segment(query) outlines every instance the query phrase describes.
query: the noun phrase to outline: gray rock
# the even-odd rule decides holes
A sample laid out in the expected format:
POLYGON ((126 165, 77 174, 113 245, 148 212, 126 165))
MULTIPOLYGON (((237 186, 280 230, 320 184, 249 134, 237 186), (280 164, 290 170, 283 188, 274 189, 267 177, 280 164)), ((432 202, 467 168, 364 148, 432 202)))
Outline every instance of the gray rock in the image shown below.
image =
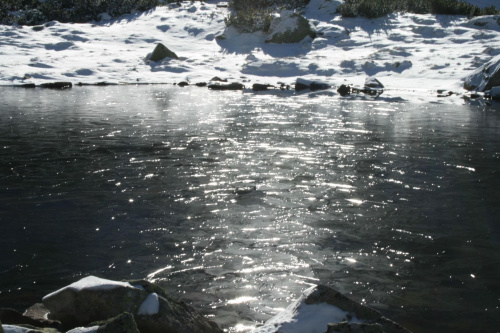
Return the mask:
POLYGON ((485 92, 485 96, 490 98, 494 100, 500 100, 500 86, 495 86, 485 92))
POLYGON ((110 328, 121 325, 134 333, 130 318, 123 313, 129 313, 133 315, 138 328, 141 333, 160 333, 164 332, 181 333, 222 333, 218 326, 204 317, 193 308, 179 300, 169 297, 163 289, 159 286, 143 280, 120 282, 102 279, 90 276, 44 297, 43 304, 50 310, 49 318, 60 320, 64 328, 68 329, 81 326, 87 326, 91 323, 99 322, 116 317, 116 322, 109 321, 110 328))
POLYGON ((99 327, 97 330, 98 333, 114 333, 118 332, 123 333, 140 333, 136 323, 132 314, 128 313, 124 313, 120 315, 98 325, 99 327))
POLYGON ((90 276, 48 295, 43 298, 43 303, 50 311, 48 318, 54 320, 60 321, 65 329, 81 326, 85 326, 92 322, 104 320, 115 317, 125 312, 136 313, 143 301, 150 293, 143 288, 135 287, 127 283, 114 283, 114 281, 101 279, 90 276))
POLYGON ((465 79, 464 84, 464 89, 471 91, 474 90, 484 92, 496 86, 500 86, 500 54, 492 59, 484 65, 475 71, 469 76, 465 79))
POLYGON ((148 60, 155 61, 155 62, 160 61, 166 58, 179 59, 177 55, 172 51, 167 48, 166 46, 161 43, 159 43, 155 48, 148 60))
POLYGON ((409 331, 400 325, 382 316, 382 314, 377 311, 354 301, 335 290, 326 286, 318 285, 312 293, 308 295, 304 302, 307 304, 311 304, 326 303, 337 307, 344 311, 355 314, 357 318, 371 324, 376 324, 380 325, 385 333, 411 333, 409 331))
POLYGON ((299 77, 296 81, 295 86, 295 90, 298 91, 309 89, 312 91, 329 89, 330 85, 324 82, 307 80, 300 78, 299 77))
POLYGON ((260 84, 256 83, 252 85, 252 90, 255 91, 265 91, 270 89, 274 89, 275 87, 273 85, 267 84, 260 84))
POLYGON ((342 322, 340 323, 335 323, 329 324, 326 333, 384 333, 382 325, 378 324, 364 324, 354 323, 342 322))
POLYGON ((271 31, 269 39, 264 42, 269 43, 282 44, 287 43, 298 43, 308 36, 313 39, 317 37, 315 31, 307 19, 300 15, 289 11, 282 11, 280 17, 275 18, 271 24, 270 31, 271 31))
POLYGON ((230 83, 228 84, 212 84, 208 85, 208 88, 214 90, 242 90, 246 87, 242 84, 238 83, 230 83))
POLYGON ((251 333, 266 333, 270 332, 283 333, 292 331, 297 332, 304 331, 312 325, 317 329, 325 328, 321 331, 330 333, 337 332, 376 333, 380 332, 389 333, 411 333, 398 324, 384 317, 377 311, 360 304, 348 298, 339 292, 325 286, 320 285, 312 287, 305 291, 298 300, 291 304, 282 312, 273 317, 262 326, 256 329, 251 333))
POLYGON ((51 83, 42 83, 40 86, 43 88, 56 89, 67 89, 72 87, 72 83, 70 82, 53 82, 51 83))
POLYGON ((37 327, 41 328, 45 327, 58 328, 61 326, 59 322, 48 320, 42 317, 36 318, 27 314, 22 314, 14 309, 4 308, 0 308, 0 321, 5 324, 20 325, 30 325, 30 327, 37 327))

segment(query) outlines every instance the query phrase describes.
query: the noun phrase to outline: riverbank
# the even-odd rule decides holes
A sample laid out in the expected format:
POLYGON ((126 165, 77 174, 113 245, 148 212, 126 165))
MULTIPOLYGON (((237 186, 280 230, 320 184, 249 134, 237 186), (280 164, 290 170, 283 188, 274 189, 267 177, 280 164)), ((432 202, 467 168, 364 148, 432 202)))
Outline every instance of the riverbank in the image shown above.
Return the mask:
MULTIPOLYGON (((500 53, 500 17, 493 16, 470 18, 460 16, 403 14, 394 14, 380 19, 343 18, 334 12, 341 1, 312 0, 302 14, 316 29, 317 38, 307 37, 298 44, 274 44, 265 42, 268 37, 264 32, 240 33, 223 23, 230 10, 220 5, 220 1, 188 2, 159 7, 147 12, 127 15, 116 19, 84 24, 51 22, 39 27, 0 26, 2 40, 0 85, 40 84, 45 82, 68 81, 74 84, 166 83, 171 84, 186 82, 193 84, 215 77, 251 86, 255 84, 292 85, 298 77, 326 82, 335 88, 343 84, 362 86, 366 78, 376 76, 386 87, 385 93, 396 91, 395 95, 407 94, 411 99, 428 101, 428 92, 447 91, 462 93, 464 79, 482 65, 500 53), (154 62, 146 60, 158 43, 163 43, 180 58, 154 62)), ((482 1, 481 5, 485 6, 491 3, 482 1)))

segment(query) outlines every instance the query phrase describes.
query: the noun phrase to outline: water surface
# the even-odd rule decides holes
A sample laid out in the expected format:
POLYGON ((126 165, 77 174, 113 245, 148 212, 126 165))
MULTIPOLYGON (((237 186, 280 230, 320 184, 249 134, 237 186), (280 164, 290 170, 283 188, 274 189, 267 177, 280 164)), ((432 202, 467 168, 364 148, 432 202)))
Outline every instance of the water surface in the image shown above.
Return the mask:
POLYGON ((89 274, 112 279, 146 278, 155 281, 211 317, 223 327, 235 331, 246 331, 280 311, 312 284, 326 284, 379 311, 417 332, 496 332, 500 324, 500 231, 499 220, 500 120, 498 109, 468 106, 357 101, 335 97, 279 96, 244 93, 211 92, 205 89, 164 86, 121 86, 117 87, 78 87, 64 91, 1 88, 0 118, 0 305, 23 309, 46 294, 89 274))

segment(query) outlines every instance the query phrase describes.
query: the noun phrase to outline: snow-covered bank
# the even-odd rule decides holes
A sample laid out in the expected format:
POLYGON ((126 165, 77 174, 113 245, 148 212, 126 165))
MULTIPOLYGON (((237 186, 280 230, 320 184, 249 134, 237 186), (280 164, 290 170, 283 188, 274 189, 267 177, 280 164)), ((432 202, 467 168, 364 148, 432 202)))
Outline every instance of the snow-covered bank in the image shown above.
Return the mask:
MULTIPOLYGON (((273 84, 280 82, 292 84, 297 77, 325 81, 335 87, 345 83, 361 85, 367 77, 375 76, 385 85, 387 93, 397 95, 404 91, 410 91, 418 95, 423 91, 443 89, 461 92, 465 77, 500 53, 500 16, 476 17, 396 14, 380 19, 342 18, 334 12, 340 0, 311 0, 303 14, 316 28, 318 37, 313 40, 307 37, 300 43, 278 45, 264 42, 269 36, 264 33, 239 33, 225 26, 224 19, 228 14, 228 9, 219 5, 221 1, 189 2, 157 8, 151 11, 124 16, 118 19, 89 24, 65 24, 50 21, 41 31, 35 31, 33 27, 0 26, 0 85, 62 81, 89 83, 103 82, 116 83, 147 83, 206 82, 215 76, 238 82, 273 84), (161 42, 181 58, 149 63, 145 58, 161 42)), ((495 5, 495 0, 470 0, 482 6, 495 5)))

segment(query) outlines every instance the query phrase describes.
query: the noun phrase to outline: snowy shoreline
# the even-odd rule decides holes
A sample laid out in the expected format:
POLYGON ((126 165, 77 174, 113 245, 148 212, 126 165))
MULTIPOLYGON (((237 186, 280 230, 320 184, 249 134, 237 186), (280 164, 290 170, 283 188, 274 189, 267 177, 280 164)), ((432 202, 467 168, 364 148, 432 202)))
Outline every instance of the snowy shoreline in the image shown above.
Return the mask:
MULTIPOLYGON (((322 81, 336 88, 345 83, 361 87, 367 77, 377 77, 386 87, 385 95, 396 97, 403 94, 405 100, 426 101, 439 90, 464 93, 463 82, 468 75, 500 53, 500 16, 489 16, 470 18, 460 16, 404 14, 394 14, 380 19, 343 18, 334 12, 341 1, 312 0, 302 13, 316 29, 318 37, 314 39, 307 37, 299 44, 266 44, 267 33, 239 33, 223 23, 229 9, 219 6, 219 1, 191 2, 159 7, 146 12, 126 15, 116 19, 85 24, 50 22, 35 30, 28 26, 0 26, 1 45, 0 58, 0 86, 13 86, 61 81, 85 84, 175 84, 183 81, 191 83, 206 82, 215 76, 249 86, 255 83, 277 85, 279 81, 290 86, 299 78, 322 81), (179 56, 179 60, 170 59, 157 62, 148 62, 147 57, 158 43, 163 43, 179 56)), ((471 1, 483 6, 490 5, 495 1, 471 1)))

